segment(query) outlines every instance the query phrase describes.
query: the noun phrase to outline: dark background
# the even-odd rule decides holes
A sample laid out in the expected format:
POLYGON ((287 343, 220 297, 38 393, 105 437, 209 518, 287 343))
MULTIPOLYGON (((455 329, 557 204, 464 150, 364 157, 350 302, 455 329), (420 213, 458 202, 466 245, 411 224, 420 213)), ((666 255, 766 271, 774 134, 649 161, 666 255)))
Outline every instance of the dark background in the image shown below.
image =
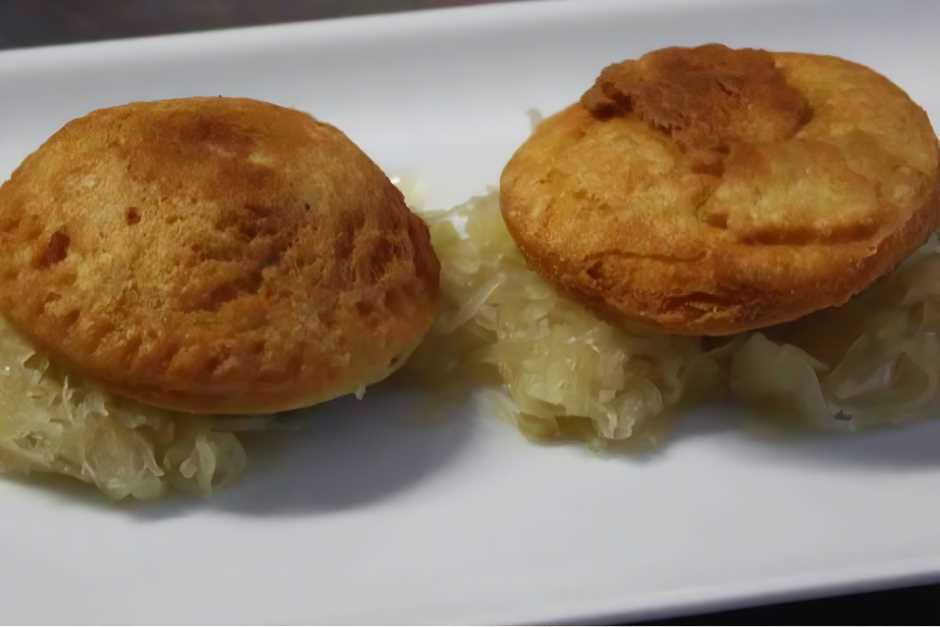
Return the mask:
POLYGON ((96 40, 266 24, 336 17, 492 3, 497 0, 168 0, 0 0, 0 48, 8 48, 96 40))
MULTIPOLYGON (((347 16, 489 3, 497 0, 301 0, 276 2, 260 0, 0 0, 0 49, 233 27, 347 16)), ((896 624, 906 623, 933 624, 940 622, 940 586, 917 587, 793 603, 771 605, 733 611, 688 616, 662 621, 658 624, 896 624)))

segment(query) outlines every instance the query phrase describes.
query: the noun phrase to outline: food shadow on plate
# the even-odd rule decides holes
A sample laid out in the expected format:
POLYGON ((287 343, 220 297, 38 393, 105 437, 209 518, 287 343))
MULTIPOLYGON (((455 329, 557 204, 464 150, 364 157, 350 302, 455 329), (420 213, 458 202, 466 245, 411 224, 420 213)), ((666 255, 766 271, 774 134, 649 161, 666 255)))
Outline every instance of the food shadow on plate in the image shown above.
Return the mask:
POLYGON ((729 456, 754 457, 761 463, 773 462, 803 466, 809 464, 825 468, 850 467, 854 470, 865 468, 880 472, 906 472, 940 466, 940 419, 940 402, 921 409, 918 418, 896 424, 866 428, 857 431, 835 432, 796 426, 786 427, 754 410, 736 405, 731 400, 722 402, 717 401, 674 412, 655 431, 641 432, 636 438, 594 449, 575 439, 535 441, 547 447, 581 446, 586 455, 599 456, 614 463, 618 461, 631 465, 663 462, 694 441, 698 447, 703 440, 710 446, 720 446, 729 456))
POLYGON ((797 427, 787 428, 745 408, 734 408, 729 405, 723 409, 723 421, 730 426, 729 435, 723 439, 722 446, 731 455, 756 458, 763 463, 770 461, 803 466, 810 464, 825 468, 848 467, 855 471, 866 468, 879 472, 888 471, 906 472, 940 466, 940 419, 940 407, 936 403, 920 409, 917 419, 890 425, 879 426, 844 432, 825 431, 797 427))
POLYGON ((468 403, 447 405, 446 412, 433 412, 418 392, 393 382, 370 390, 362 401, 348 396, 312 408, 283 415, 285 428, 275 431, 247 434, 243 439, 248 456, 248 465, 243 475, 234 485, 221 489, 205 500, 174 494, 162 501, 142 504, 131 511, 141 519, 158 519, 174 517, 193 511, 212 510, 256 516, 313 514, 348 509, 382 500, 415 486, 448 464, 472 436, 474 408, 468 403))

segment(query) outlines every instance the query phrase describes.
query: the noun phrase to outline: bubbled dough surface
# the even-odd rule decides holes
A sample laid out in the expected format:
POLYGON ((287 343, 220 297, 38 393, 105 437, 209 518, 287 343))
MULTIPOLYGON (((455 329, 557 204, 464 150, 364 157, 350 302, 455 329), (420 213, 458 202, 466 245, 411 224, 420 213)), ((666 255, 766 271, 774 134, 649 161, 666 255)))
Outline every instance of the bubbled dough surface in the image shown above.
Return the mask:
POLYGON ((846 300, 896 264, 937 226, 938 144, 925 113, 891 82, 865 67, 833 57, 710 47, 665 49, 606 68, 580 101, 543 122, 507 165, 501 180, 501 199, 507 224, 527 258, 546 278, 611 318, 680 334, 727 334, 784 321, 846 300))
POLYGON ((291 409, 342 394, 386 376, 418 342, 432 321, 439 269, 424 224, 410 212, 389 179, 343 133, 300 112, 246 99, 194 98, 132 104, 93 112, 66 125, 26 160, 0 189, 0 308, 13 324, 52 355, 116 391, 148 403, 188 411, 237 413, 291 409))

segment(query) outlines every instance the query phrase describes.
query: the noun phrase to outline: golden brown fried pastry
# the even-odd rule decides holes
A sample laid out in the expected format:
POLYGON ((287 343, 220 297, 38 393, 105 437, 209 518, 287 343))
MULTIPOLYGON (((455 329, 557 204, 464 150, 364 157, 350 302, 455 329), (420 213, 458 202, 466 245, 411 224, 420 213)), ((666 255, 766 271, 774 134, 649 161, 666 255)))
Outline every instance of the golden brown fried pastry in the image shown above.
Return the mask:
POLYGON ((612 319, 677 334, 722 335, 774 324, 843 302, 897 264, 925 240, 938 222, 938 144, 926 114, 890 81, 866 67, 830 56, 732 49, 709 44, 698 48, 669 48, 606 67, 580 101, 543 122, 513 156, 501 177, 501 203, 507 226, 530 263, 554 284, 612 319))
POLYGON ((439 267, 424 224, 407 209, 401 195, 377 166, 337 129, 300 112, 249 99, 195 98, 140 103, 100 110, 68 123, 20 166, 0 190, 0 312, 50 355, 116 392, 158 406, 193 412, 241 413, 286 410, 326 400, 380 380, 400 365, 429 327, 434 313, 439 267))

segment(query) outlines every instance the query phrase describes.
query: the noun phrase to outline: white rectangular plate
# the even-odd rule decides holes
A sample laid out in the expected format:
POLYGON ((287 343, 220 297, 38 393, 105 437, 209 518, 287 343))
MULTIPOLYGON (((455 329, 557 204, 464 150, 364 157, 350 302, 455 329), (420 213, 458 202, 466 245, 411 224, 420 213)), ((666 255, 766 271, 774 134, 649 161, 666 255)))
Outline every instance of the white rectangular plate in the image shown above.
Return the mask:
MULTIPOLYGON (((314 410, 309 433, 268 435, 249 450, 251 465, 242 483, 206 502, 187 499, 134 508, 103 505, 95 494, 8 480, 0 481, 1 618, 8 622, 506 622, 636 618, 940 579, 940 421, 852 436, 770 442, 737 430, 717 409, 690 414, 665 448, 648 456, 600 456, 577 446, 534 446, 472 402, 441 423, 420 422, 421 405, 392 383, 371 390, 364 401, 342 400, 314 410)), ((553 111, 578 97, 604 64, 666 45, 708 42, 833 53, 871 65, 898 82, 940 122, 940 2, 653 1, 524 3, 7 52, 0 54, 0 174, 6 175, 64 121, 98 107, 134 100, 212 94, 251 96, 306 110, 341 127, 390 173, 416 175, 428 186, 430 205, 449 206, 495 183, 506 160, 528 131, 527 108, 553 111)))

